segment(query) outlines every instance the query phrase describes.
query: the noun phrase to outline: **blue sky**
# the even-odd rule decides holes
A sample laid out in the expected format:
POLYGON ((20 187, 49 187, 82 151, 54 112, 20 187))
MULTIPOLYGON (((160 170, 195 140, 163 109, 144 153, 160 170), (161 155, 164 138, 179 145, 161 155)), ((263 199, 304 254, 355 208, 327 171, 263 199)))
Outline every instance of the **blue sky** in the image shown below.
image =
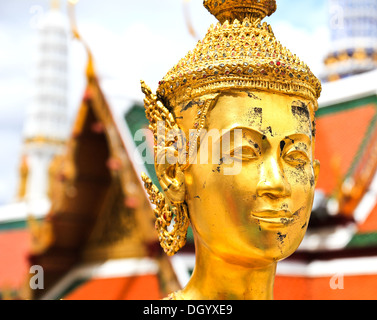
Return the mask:
MULTIPOLYGON (((142 96, 139 87, 139 80, 144 79, 154 90, 158 82, 173 65, 190 50, 194 48, 196 41, 188 32, 183 13, 183 0, 80 0, 76 7, 77 20, 81 33, 93 51, 98 71, 101 77, 112 82, 112 88, 125 97, 141 100, 142 96)), ((17 186, 19 160, 22 144, 22 127, 28 106, 32 98, 35 71, 36 45, 37 30, 35 23, 48 9, 50 0, 0 0, 0 186, 0 204, 11 201, 16 192, 17 186)), ((327 0, 277 0, 278 8, 277 12, 266 20, 272 25, 276 36, 281 42, 310 66, 315 74, 321 72, 323 56, 326 54, 328 45, 328 27, 327 0)), ((76 42, 72 42, 70 51, 69 102, 69 114, 72 120, 78 107, 84 85, 84 75, 85 55, 80 45, 76 42)), ((202 0, 191 0, 188 5, 191 21, 198 35, 202 38, 210 24, 216 21, 202 6, 202 0)))

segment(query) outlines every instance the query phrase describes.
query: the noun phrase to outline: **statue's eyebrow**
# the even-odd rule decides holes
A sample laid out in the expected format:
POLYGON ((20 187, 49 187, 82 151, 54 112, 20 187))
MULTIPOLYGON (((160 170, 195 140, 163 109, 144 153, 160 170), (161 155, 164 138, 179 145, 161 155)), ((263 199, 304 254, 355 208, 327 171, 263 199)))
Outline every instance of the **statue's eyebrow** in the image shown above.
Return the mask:
POLYGON ((310 136, 308 134, 299 132, 300 133, 293 133, 289 135, 285 136, 285 138, 281 140, 287 142, 287 144, 294 144, 296 141, 301 142, 305 142, 310 146, 312 142, 312 140, 310 136))
POLYGON ((309 155, 309 148, 311 148, 312 142, 312 140, 310 136, 309 136, 305 133, 294 133, 290 135, 288 135, 283 139, 280 142, 280 156, 282 155, 284 150, 294 145, 297 151, 297 145, 299 145, 299 143, 303 143, 307 145, 307 147, 304 151, 309 155))
POLYGON ((222 143, 223 137, 227 135, 228 135, 236 130, 240 130, 242 131, 242 135, 244 135, 244 132, 247 131, 255 135, 260 136, 258 137, 262 140, 265 139, 265 134, 262 132, 258 130, 247 127, 235 125, 235 126, 221 133, 223 134, 220 137, 219 142, 222 143))
POLYGON ((226 131, 221 135, 225 135, 231 133, 233 131, 237 130, 248 131, 254 134, 260 135, 261 137, 261 139, 264 135, 264 133, 256 129, 255 129, 248 127, 241 126, 235 125, 235 126, 230 128, 230 129, 226 131))

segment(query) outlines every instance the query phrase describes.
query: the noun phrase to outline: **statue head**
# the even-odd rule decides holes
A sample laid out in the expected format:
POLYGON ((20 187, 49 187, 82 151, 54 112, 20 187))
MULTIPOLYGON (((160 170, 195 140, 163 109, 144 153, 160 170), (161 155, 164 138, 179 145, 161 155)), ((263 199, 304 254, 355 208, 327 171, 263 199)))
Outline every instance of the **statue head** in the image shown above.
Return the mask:
POLYGON ((276 11, 276 0, 204 0, 204 6, 220 20, 215 26, 211 26, 203 40, 199 41, 195 49, 173 67, 159 84, 156 95, 142 82, 142 88, 146 96, 145 101, 146 113, 155 137, 155 169, 165 196, 144 176, 144 180, 152 201, 156 206, 156 225, 162 247, 170 256, 184 245, 187 226, 191 223, 196 244, 204 245, 216 256, 236 264, 256 267, 283 259, 293 253, 303 239, 309 220, 320 163, 314 158, 315 138, 315 113, 322 85, 306 65, 277 41, 270 26, 260 20, 276 11), (174 227, 169 226, 174 216, 176 220, 174 227))

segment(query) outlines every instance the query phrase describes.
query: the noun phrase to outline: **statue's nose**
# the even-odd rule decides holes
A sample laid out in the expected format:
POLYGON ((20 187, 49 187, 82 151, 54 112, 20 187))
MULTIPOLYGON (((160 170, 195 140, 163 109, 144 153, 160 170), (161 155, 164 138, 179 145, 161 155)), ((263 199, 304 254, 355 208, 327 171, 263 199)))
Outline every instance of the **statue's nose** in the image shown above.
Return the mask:
POLYGON ((264 160, 260 168, 260 176, 259 181, 257 185, 257 196, 267 196, 271 198, 284 198, 290 196, 291 192, 291 187, 287 179, 281 166, 276 158, 271 156, 264 160))

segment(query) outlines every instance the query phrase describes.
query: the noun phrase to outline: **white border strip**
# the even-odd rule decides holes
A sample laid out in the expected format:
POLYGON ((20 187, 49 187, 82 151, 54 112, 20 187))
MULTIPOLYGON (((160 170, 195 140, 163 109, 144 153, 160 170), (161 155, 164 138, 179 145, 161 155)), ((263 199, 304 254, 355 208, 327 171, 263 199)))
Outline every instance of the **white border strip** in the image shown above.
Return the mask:
POLYGON ((318 101, 319 103, 319 108, 325 107, 358 99, 372 95, 377 95, 377 70, 372 70, 374 71, 367 72, 347 78, 341 79, 336 81, 323 84, 321 96, 318 101))
MULTIPOLYGON (((279 275, 296 277, 300 276, 312 278, 317 277, 325 277, 337 275, 377 275, 377 256, 375 257, 369 257, 347 258, 335 259, 323 261, 316 260, 309 263, 286 260, 279 262, 278 261, 276 274, 279 275)), ((188 270, 194 268, 195 264, 195 254, 179 254, 171 258, 172 264, 182 287, 186 285, 190 278, 188 270)))
POLYGON ((359 258, 346 258, 323 261, 315 261, 308 263, 301 262, 283 261, 279 262, 277 266, 277 275, 291 276, 320 277, 333 276, 337 274, 344 275, 377 275, 377 257, 361 257, 359 258))
POLYGON ((357 229, 356 224, 351 223, 346 226, 324 227, 316 231, 312 231, 308 230, 305 235, 303 240, 298 249, 298 251, 307 251, 328 250, 332 250, 343 249, 351 240, 357 229))
POLYGON ((363 198, 359 204, 358 205, 354 212, 354 217, 358 224, 360 224, 364 223, 376 205, 377 203, 377 173, 376 173, 369 187, 369 189, 365 194, 363 198))
POLYGON ((40 299, 45 300, 51 300, 55 299, 74 282, 81 279, 111 278, 137 276, 151 274, 157 274, 159 269, 157 262, 155 260, 148 258, 131 258, 129 259, 110 260, 103 263, 84 264, 75 268, 69 272, 52 288, 40 299))
POLYGON ((44 218, 49 211, 51 204, 48 199, 41 199, 33 201, 25 202, 27 201, 20 202, 16 202, 2 206, 0 208, 0 224, 9 223, 9 222, 26 221, 29 215, 30 215, 36 218, 44 218))

